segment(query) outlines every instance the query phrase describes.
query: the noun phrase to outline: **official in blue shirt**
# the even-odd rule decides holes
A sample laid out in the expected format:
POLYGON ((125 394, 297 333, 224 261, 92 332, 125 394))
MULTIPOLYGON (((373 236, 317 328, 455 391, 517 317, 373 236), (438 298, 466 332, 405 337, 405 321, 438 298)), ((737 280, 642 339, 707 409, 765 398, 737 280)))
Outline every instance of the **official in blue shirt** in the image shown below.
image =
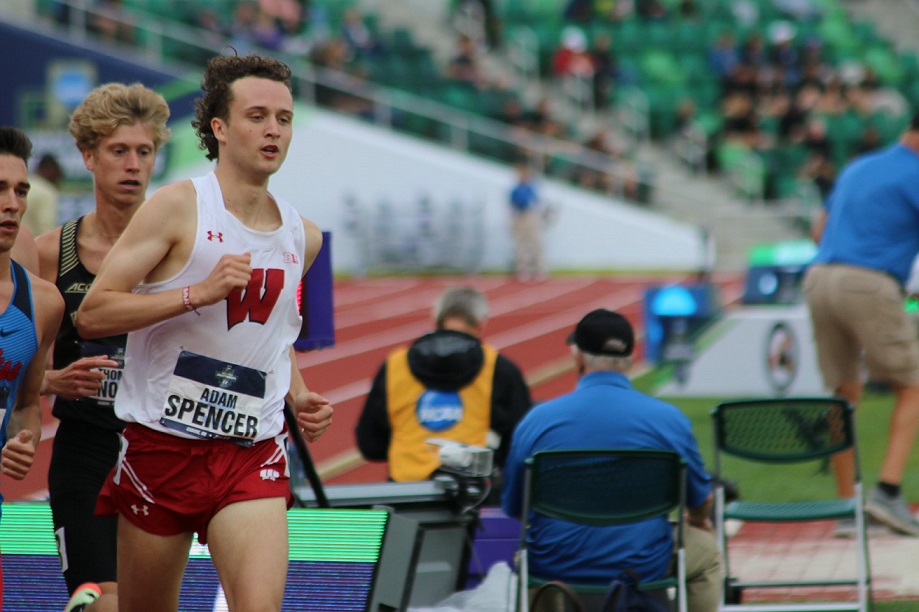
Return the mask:
MULTIPOLYGON (((919 521, 912 513, 901 490, 905 466, 919 430, 919 339, 914 321, 904 312, 905 285, 919 250, 919 112, 899 141, 887 148, 855 159, 841 172, 812 233, 820 248, 804 279, 804 291, 813 326, 819 364, 825 388, 857 407, 863 393, 863 366, 867 365, 872 380, 889 382, 896 397, 891 422, 889 439, 877 486, 869 492, 864 509, 874 519, 903 534, 919 537, 919 521)), ((834 462, 840 498, 854 497, 854 466, 851 453, 834 462)), ((838 524, 837 536, 854 535, 854 523, 838 524)))
POLYGON ((522 161, 516 166, 517 180, 509 195, 512 218, 512 232, 515 244, 515 267, 517 278, 522 281, 542 279, 546 274, 546 270, 543 252, 542 238, 543 208, 540 202, 539 194, 527 163, 522 161))
MULTIPOLYGON (((620 313, 599 309, 588 313, 577 325, 571 339, 572 351, 580 378, 576 391, 534 407, 517 426, 506 465, 502 505, 508 515, 520 518, 526 459, 539 451, 608 448, 644 448, 676 451, 688 462, 688 528, 685 533, 689 609, 695 612, 716 611, 721 600, 722 581, 718 548, 710 520, 712 489, 710 476, 705 470, 689 420, 678 408, 634 390, 626 374, 631 365, 634 346, 633 327, 620 313)), ((642 581, 661 579, 669 573, 674 547, 672 527, 664 516, 635 525, 606 527, 584 526, 536 515, 530 532, 529 557, 531 572, 564 580, 605 584, 628 568, 636 572, 642 581)))

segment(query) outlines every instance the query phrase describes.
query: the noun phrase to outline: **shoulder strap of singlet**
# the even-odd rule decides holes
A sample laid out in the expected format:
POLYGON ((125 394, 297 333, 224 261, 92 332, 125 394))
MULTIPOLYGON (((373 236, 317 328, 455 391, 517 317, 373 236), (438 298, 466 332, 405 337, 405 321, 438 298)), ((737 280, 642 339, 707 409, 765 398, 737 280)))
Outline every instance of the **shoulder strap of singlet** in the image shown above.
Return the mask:
POLYGON ((15 293, 11 305, 23 312, 30 321, 34 320, 29 279, 26 271, 21 265, 14 261, 10 260, 12 271, 14 278, 15 293))
POLYGON ((58 271, 58 278, 60 278, 74 269, 80 264, 77 248, 77 231, 82 218, 83 217, 69 221, 62 226, 60 238, 60 247, 58 271))

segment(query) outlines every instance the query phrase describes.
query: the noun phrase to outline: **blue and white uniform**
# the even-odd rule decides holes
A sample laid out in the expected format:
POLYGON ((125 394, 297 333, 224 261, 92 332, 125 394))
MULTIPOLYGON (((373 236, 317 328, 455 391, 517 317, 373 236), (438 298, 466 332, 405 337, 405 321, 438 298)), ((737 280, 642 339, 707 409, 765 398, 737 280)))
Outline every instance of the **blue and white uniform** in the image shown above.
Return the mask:
MULTIPOLYGON (((0 317, 0 412, 0 448, 7 443, 7 430, 19 387, 39 346, 35 322, 34 308, 30 281, 24 268, 11 259, 10 263, 13 282, 13 293, 9 304, 0 317)), ((4 499, 0 493, 0 503, 4 499)))

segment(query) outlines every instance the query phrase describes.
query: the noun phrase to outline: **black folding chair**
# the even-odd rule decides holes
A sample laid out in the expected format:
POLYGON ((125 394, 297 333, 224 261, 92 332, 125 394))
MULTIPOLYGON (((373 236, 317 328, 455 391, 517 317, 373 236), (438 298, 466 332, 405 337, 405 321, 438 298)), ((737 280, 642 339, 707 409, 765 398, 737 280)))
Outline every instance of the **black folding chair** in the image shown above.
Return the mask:
MULTIPOLYGON (((871 604, 870 570, 861 480, 852 407, 843 398, 776 398, 730 401, 718 405, 713 412, 716 484, 715 507, 715 523, 727 578, 723 610, 738 611, 857 610, 864 612, 871 604), (725 523, 729 519, 760 522, 801 522, 847 518, 855 521, 856 576, 850 579, 808 579, 777 581, 738 579, 732 577, 725 523), (781 479, 788 465, 805 463, 824 464, 835 454, 851 450, 855 463, 854 483, 855 497, 847 499, 801 499, 797 501, 782 501, 745 499, 726 503, 722 470, 727 455, 742 463, 769 464, 769 478, 781 479), (792 587, 828 586, 857 585, 857 602, 786 604, 761 603, 746 605, 739 603, 737 595, 746 587, 787 589, 792 587)), ((790 497, 797 492, 788 490, 790 497)))
MULTIPOLYGON (((655 591, 675 587, 679 612, 686 612, 686 574, 683 538, 686 485, 686 463, 677 452, 660 450, 611 449, 601 450, 542 451, 527 459, 522 512, 517 610, 524 612, 529 610, 528 588, 553 580, 553 576, 535 576, 529 573, 527 550, 531 515, 536 514, 583 525, 602 526, 629 524, 676 513, 676 572, 674 576, 638 584, 640 591, 655 591)), ((576 593, 602 595, 607 591, 609 584, 582 584, 565 581, 576 593)))

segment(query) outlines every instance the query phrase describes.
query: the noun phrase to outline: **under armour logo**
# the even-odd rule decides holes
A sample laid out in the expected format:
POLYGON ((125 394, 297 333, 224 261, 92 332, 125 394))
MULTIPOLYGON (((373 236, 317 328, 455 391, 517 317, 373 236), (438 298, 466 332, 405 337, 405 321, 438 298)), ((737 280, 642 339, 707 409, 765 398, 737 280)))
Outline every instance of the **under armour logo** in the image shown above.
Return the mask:
POLYGON ((274 469, 262 469, 260 472, 260 476, 262 480, 267 480, 276 481, 280 477, 280 473, 274 469))
POLYGON ((131 509, 136 516, 141 513, 145 516, 149 516, 149 509, 147 505, 142 505, 144 506, 139 507, 135 504, 131 504, 131 509))
POLYGON ((207 234, 207 238, 210 242, 216 240, 222 243, 223 241, 223 236, 222 232, 214 232, 208 229, 207 234))

